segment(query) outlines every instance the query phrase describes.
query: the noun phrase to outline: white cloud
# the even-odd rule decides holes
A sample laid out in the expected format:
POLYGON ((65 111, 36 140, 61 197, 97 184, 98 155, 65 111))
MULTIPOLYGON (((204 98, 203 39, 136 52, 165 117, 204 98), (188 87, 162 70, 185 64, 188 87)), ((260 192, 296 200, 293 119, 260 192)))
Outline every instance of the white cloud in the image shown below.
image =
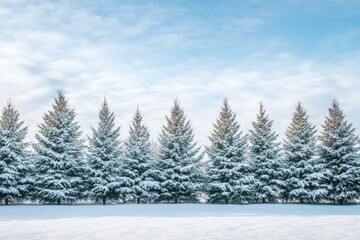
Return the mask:
MULTIPOLYGON (((151 130, 152 136, 156 140, 161 125, 165 120, 164 115, 168 114, 174 98, 178 97, 193 125, 197 138, 201 144, 206 144, 223 99, 229 96, 230 102, 236 112, 245 132, 250 128, 258 109, 258 101, 263 100, 271 118, 275 119, 276 130, 281 134, 285 130, 297 101, 302 101, 308 110, 312 120, 317 124, 322 122, 332 98, 337 97, 344 108, 349 119, 358 129, 360 116, 356 103, 360 101, 358 93, 359 55, 346 56, 340 61, 317 61, 296 56, 282 49, 270 57, 266 48, 232 64, 225 63, 218 59, 205 56, 184 57, 179 59, 163 50, 171 51, 178 47, 182 50, 193 43, 204 42, 203 36, 208 29, 198 29, 200 26, 206 28, 202 21, 194 21, 194 27, 187 21, 171 26, 164 27, 168 12, 162 7, 151 13, 157 7, 153 5, 120 7, 109 15, 100 15, 79 6, 72 8, 66 2, 32 5, 16 10, 0 6, 0 12, 6 15, 0 23, 0 34, 7 37, 0 37, 0 81, 3 106, 10 96, 21 112, 21 116, 30 127, 29 139, 32 140, 43 113, 50 108, 57 89, 63 88, 69 97, 71 106, 75 108, 85 133, 90 133, 90 126, 97 123, 97 113, 104 96, 108 99, 111 109, 117 114, 118 125, 122 125, 122 138, 126 137, 128 125, 138 104, 151 130), (144 17, 138 19, 140 9, 148 9, 144 17), (153 45, 162 45, 166 47, 157 49, 153 45)), ((240 18, 236 24, 254 28, 261 26, 263 20, 240 18)), ((281 44, 270 40, 269 48, 274 52, 281 44)))

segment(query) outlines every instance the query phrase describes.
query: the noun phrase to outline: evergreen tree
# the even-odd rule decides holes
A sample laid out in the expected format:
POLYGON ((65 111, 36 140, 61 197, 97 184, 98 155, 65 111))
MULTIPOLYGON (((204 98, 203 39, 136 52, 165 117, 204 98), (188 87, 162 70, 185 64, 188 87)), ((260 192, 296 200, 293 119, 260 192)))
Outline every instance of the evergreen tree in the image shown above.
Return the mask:
POLYGON ((360 192, 360 167, 359 144, 357 136, 354 134, 355 130, 352 125, 353 124, 347 122, 337 100, 333 100, 329 113, 322 127, 322 131, 319 137, 320 141, 319 150, 319 160, 323 167, 321 171, 322 175, 321 184, 322 189, 326 192, 324 200, 342 204, 354 201, 354 200, 359 198, 360 192))
POLYGON ((199 154, 200 148, 196 146, 196 142, 194 142, 194 135, 192 127, 189 120, 187 120, 183 110, 180 106, 180 104, 176 99, 172 108, 170 117, 166 117, 166 125, 163 125, 159 140, 160 145, 158 167, 162 174, 160 176, 162 191, 159 198, 170 201, 172 198, 176 203, 179 201, 196 201, 197 197, 197 193, 200 189, 199 179, 201 179, 200 164, 203 154, 199 154))
POLYGON ((286 168, 285 174, 286 186, 286 190, 285 195, 287 199, 301 202, 311 200, 311 193, 315 187, 313 181, 314 168, 312 164, 316 155, 316 139, 315 135, 316 131, 314 126, 310 123, 305 109, 298 102, 290 124, 285 134, 286 137, 284 141, 285 164, 286 168))
POLYGON ((19 118, 19 114, 17 110, 15 110, 14 105, 9 101, 3 109, 0 121, 0 200, 4 198, 6 206, 11 198, 13 200, 17 198, 23 197, 27 191, 29 183, 27 179, 28 166, 27 161, 26 148, 28 144, 24 142, 25 137, 27 133, 27 127, 23 127, 23 122, 19 118))
POLYGON ((264 202, 269 201, 277 201, 282 195, 285 184, 283 180, 283 163, 281 159, 279 144, 277 140, 278 135, 272 130, 273 121, 268 118, 262 102, 260 102, 260 109, 256 122, 252 122, 252 128, 250 131, 249 139, 250 145, 250 156, 254 170, 256 198, 260 201, 264 202))
POLYGON ((39 132, 36 136, 37 142, 34 146, 36 162, 35 161, 36 177, 35 183, 36 187, 36 198, 44 202, 55 202, 60 205, 63 200, 68 203, 73 202, 80 196, 81 189, 83 182, 82 176, 84 172, 83 155, 83 142, 80 138, 81 134, 79 123, 75 121, 76 114, 74 110, 69 107, 68 102, 62 90, 59 91, 51 110, 44 114, 43 123, 39 124, 39 132))
POLYGON ((115 127, 115 114, 110 110, 106 100, 104 98, 104 101, 99 112, 99 120, 97 128, 92 128, 92 136, 89 140, 89 145, 87 157, 89 166, 88 172, 89 190, 91 198, 101 199, 103 204, 106 204, 107 199, 117 200, 122 189, 121 194, 124 194, 125 190, 123 189, 130 189, 134 182, 123 176, 121 159, 122 161, 122 154, 120 146, 120 127, 115 127))
POLYGON ((218 118, 215 124, 213 124, 214 128, 213 132, 209 138, 211 142, 211 146, 206 149, 210 159, 207 171, 208 178, 207 191, 209 199, 209 202, 216 203, 225 202, 223 203, 236 202, 248 202, 252 200, 253 196, 253 190, 252 186, 253 178, 251 172, 251 167, 246 160, 246 138, 239 129, 240 125, 236 120, 236 115, 231 109, 226 98, 225 99, 218 118))
POLYGON ((130 126, 129 136, 125 143, 126 148, 125 161, 125 167, 129 173, 129 177, 134 180, 134 185, 132 191, 133 198, 137 200, 137 203, 140 203, 141 199, 146 201, 151 200, 158 197, 160 189, 160 184, 156 179, 154 173, 154 161, 152 156, 150 138, 150 134, 148 128, 142 122, 143 117, 138 107, 137 109, 132 122, 130 126))

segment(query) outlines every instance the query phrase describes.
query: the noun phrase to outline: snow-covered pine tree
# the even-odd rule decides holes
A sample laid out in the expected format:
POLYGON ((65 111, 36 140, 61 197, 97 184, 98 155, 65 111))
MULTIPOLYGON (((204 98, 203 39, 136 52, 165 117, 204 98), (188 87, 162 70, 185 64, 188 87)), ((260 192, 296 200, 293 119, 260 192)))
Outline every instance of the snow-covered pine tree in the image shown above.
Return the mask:
POLYGON ((273 120, 269 120, 268 114, 267 115, 262 102, 260 102, 259 114, 257 114, 257 120, 251 124, 253 128, 250 131, 249 138, 250 146, 249 151, 254 174, 255 182, 254 186, 255 188, 257 200, 263 202, 270 202, 277 201, 282 195, 285 184, 283 180, 283 162, 281 158, 279 143, 277 141, 278 136, 272 129, 273 120))
POLYGON ((253 179, 250 165, 246 159, 246 149, 247 145, 246 140, 246 136, 242 136, 242 131, 239 131, 240 125, 236 120, 236 115, 231 109, 228 102, 228 99, 225 99, 221 108, 219 117, 213 125, 213 132, 209 138, 212 144, 206 149, 210 159, 207 169, 207 182, 206 191, 208 195, 208 201, 212 203, 229 203, 251 202, 254 196, 253 187, 252 185, 253 179))
POLYGON ((160 192, 160 183, 156 179, 156 175, 162 174, 159 172, 155 174, 156 169, 154 169, 154 161, 151 150, 150 135, 149 131, 146 125, 143 124, 143 117, 138 107, 137 109, 129 129, 129 136, 125 142, 126 150, 124 164, 124 166, 130 174, 129 177, 134 180, 134 184, 132 188, 131 194, 138 204, 142 201, 152 201, 157 198, 160 192))
POLYGON ((166 117, 166 124, 162 126, 161 133, 159 137, 159 153, 158 168, 161 172, 161 183, 162 191, 160 195, 161 200, 172 200, 176 203, 179 201, 184 202, 197 201, 197 196, 200 186, 199 179, 201 179, 202 174, 199 168, 203 154, 199 154, 200 150, 200 147, 196 147, 197 142, 194 142, 194 135, 192 127, 189 120, 187 120, 183 110, 180 106, 180 104, 176 99, 172 108, 170 117, 166 117))
POLYGON ((27 127, 23 127, 23 121, 20 121, 19 114, 12 103, 9 100, 7 104, 3 109, 0 121, 0 200, 4 199, 6 206, 11 198, 12 201, 16 198, 24 198, 28 188, 29 182, 27 179, 28 166, 27 161, 28 161, 26 148, 28 144, 24 142, 27 132, 27 127))
POLYGON ((333 100, 331 107, 329 109, 329 113, 322 127, 322 131, 319 137, 320 142, 319 147, 319 161, 323 164, 321 186, 327 193, 324 200, 330 201, 336 203, 343 204, 351 202, 360 197, 360 166, 359 143, 358 138, 355 134, 355 129, 352 124, 347 122, 337 100, 333 100))
POLYGON ((89 137, 89 145, 87 159, 89 165, 88 169, 89 195, 96 200, 101 200, 104 205, 105 205, 108 199, 117 200, 120 194, 119 189, 122 189, 121 195, 125 193, 125 188, 127 193, 133 184, 133 181, 127 177, 124 177, 122 173, 122 153, 120 145, 120 127, 115 127, 115 114, 110 111, 107 101, 104 99, 99 112, 99 121, 96 129, 92 127, 92 138, 89 137))
POLYGON ((36 153, 35 158, 36 181, 35 179, 36 198, 43 202, 55 203, 60 204, 64 201, 67 203, 72 203, 80 196, 82 188, 84 171, 83 152, 83 141, 81 138, 80 124, 75 121, 76 114, 74 110, 69 107, 68 102, 63 91, 58 89, 56 98, 51 110, 44 114, 43 123, 39 124, 39 132, 36 136, 37 142, 33 146, 36 153))
POLYGON ((312 176, 314 173, 314 168, 312 164, 316 155, 316 139, 315 132, 316 134, 315 126, 310 123, 306 111, 299 102, 297 105, 290 124, 285 133, 285 138, 283 146, 284 150, 285 178, 286 184, 284 196, 287 200, 303 202, 311 200, 311 191, 313 191, 313 181, 312 176))

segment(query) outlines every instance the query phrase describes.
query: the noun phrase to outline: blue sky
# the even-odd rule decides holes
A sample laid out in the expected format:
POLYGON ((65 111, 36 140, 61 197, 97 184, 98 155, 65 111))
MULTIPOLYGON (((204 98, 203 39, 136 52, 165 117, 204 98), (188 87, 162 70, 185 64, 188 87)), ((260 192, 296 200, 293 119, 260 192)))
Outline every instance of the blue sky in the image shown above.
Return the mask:
POLYGON ((10 98, 19 110, 24 121, 29 127, 30 142, 45 111, 49 110, 57 89, 63 88, 70 99, 70 103, 77 111, 84 133, 89 133, 90 125, 96 125, 98 109, 105 95, 117 118, 118 124, 122 126, 122 139, 127 136, 128 125, 137 106, 142 110, 146 122, 151 130, 152 138, 156 138, 175 97, 179 99, 195 129, 196 139, 202 144, 206 144, 223 99, 227 96, 245 132, 249 129, 258 109, 258 101, 263 100, 271 118, 275 119, 274 126, 281 136, 289 123, 296 101, 302 101, 314 124, 321 124, 332 99, 337 97, 349 120, 356 128, 360 128, 360 113, 358 105, 360 101, 360 1, 311 1, 304 0, 270 1, 253 0, 245 1, 190 1, 40 1, 0 0, 0 90, 2 106, 10 98))

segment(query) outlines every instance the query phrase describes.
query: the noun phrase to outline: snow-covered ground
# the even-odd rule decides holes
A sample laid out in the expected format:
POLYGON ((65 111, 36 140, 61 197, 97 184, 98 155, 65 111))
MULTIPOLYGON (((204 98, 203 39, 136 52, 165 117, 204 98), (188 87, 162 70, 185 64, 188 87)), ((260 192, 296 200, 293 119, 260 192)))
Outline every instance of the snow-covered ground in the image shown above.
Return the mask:
POLYGON ((328 239, 360 239, 360 205, 344 206, 313 205, 272 204, 236 205, 180 204, 164 204, 130 205, 110 205, 106 206, 92 205, 51 206, 37 205, 0 206, 0 239, 135 239, 328 239))

